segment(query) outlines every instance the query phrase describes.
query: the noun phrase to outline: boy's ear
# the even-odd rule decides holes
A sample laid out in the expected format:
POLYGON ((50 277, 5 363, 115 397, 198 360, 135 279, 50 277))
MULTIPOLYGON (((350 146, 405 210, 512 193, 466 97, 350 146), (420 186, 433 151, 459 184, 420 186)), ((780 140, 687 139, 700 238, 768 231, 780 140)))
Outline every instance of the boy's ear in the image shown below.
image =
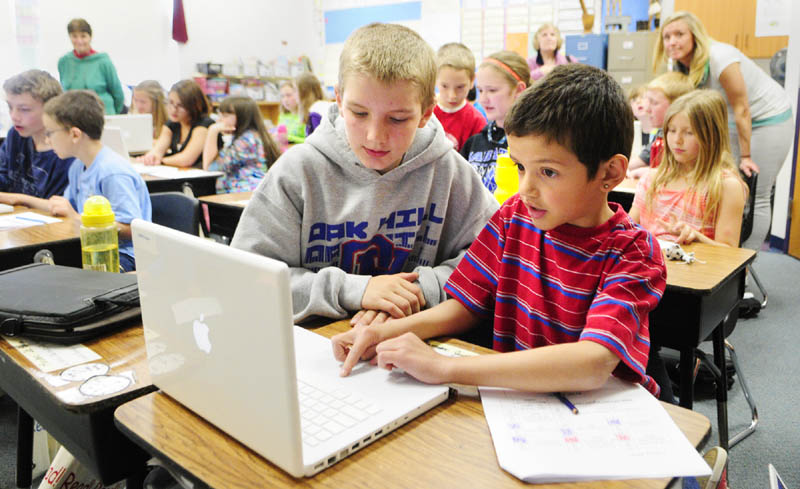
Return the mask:
POLYGON ((422 117, 418 126, 418 128, 423 128, 427 123, 432 116, 433 114, 435 104, 428 107, 427 110, 423 111, 422 117))
POLYGON ((608 193, 624 180, 627 174, 628 160, 623 154, 616 154, 600 166, 597 176, 600 180, 604 192, 608 193))
POLYGON ((77 127, 73 126, 67 130, 70 138, 73 143, 76 143, 84 133, 77 127))

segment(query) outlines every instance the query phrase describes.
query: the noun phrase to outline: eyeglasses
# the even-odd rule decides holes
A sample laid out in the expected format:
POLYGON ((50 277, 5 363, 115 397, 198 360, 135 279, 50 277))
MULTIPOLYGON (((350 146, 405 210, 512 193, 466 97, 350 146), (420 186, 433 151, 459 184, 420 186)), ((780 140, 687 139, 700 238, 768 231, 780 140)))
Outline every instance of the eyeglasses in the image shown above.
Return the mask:
POLYGON ((47 138, 51 138, 52 134, 58 132, 62 131, 66 131, 69 129, 65 128, 59 128, 61 129, 51 130, 46 130, 44 133, 45 137, 47 138))
POLYGON ((167 103, 170 107, 174 107, 177 110, 185 109, 185 108, 182 104, 178 103, 174 103, 173 101, 168 101, 167 103))

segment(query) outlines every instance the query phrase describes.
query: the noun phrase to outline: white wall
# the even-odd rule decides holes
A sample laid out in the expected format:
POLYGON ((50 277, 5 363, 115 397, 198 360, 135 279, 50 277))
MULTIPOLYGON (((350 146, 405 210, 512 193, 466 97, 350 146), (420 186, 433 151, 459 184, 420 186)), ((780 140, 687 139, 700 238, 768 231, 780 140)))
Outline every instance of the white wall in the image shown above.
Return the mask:
POLYGON ((5 29, 7 20, 14 21, 11 14, 14 0, 0 0, 0 51, 3 61, 0 71, 0 79, 4 80, 20 70, 36 67, 47 70, 57 76, 57 59, 72 49, 66 30, 67 23, 74 17, 83 17, 91 24, 93 31, 93 48, 109 54, 115 65, 123 85, 134 85, 145 79, 157 79, 166 88, 180 79, 190 77, 195 71, 195 63, 208 61, 223 62, 232 61, 238 57, 257 57, 267 62, 279 55, 296 56, 304 54, 319 60, 321 51, 316 37, 312 35, 314 12, 314 0, 294 0, 290 5, 274 0, 233 0, 222 4, 208 0, 183 0, 189 40, 184 46, 171 39, 173 2, 169 0, 138 0, 134 2, 99 0, 39 0, 39 40, 34 59, 23 59, 15 65, 13 56, 18 52, 11 47, 15 43, 13 29, 5 29), (287 41, 287 47, 281 48, 281 40, 287 41))

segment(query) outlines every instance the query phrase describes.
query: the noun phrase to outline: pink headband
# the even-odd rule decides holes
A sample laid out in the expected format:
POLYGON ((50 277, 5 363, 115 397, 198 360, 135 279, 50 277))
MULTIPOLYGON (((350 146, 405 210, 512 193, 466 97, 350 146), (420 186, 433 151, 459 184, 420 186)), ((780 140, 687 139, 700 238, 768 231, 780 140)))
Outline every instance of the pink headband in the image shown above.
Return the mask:
POLYGON ((502 62, 494 58, 486 58, 482 61, 487 62, 495 65, 499 67, 511 75, 518 82, 522 82, 521 77, 513 70, 509 66, 502 62))

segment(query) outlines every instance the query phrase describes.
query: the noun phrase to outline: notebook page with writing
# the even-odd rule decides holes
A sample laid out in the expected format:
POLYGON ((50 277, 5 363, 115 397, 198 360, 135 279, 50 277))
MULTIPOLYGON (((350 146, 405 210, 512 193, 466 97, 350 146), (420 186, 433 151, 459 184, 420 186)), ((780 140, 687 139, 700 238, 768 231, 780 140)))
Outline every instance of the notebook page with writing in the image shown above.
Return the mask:
POLYGON ((575 415, 553 395, 527 393, 513 390, 481 387, 480 392, 484 411, 500 466, 518 478, 528 482, 559 482, 589 480, 654 478, 709 475, 711 470, 657 400, 642 387, 612 377, 602 389, 581 393, 567 393, 569 399, 580 411, 575 415))

